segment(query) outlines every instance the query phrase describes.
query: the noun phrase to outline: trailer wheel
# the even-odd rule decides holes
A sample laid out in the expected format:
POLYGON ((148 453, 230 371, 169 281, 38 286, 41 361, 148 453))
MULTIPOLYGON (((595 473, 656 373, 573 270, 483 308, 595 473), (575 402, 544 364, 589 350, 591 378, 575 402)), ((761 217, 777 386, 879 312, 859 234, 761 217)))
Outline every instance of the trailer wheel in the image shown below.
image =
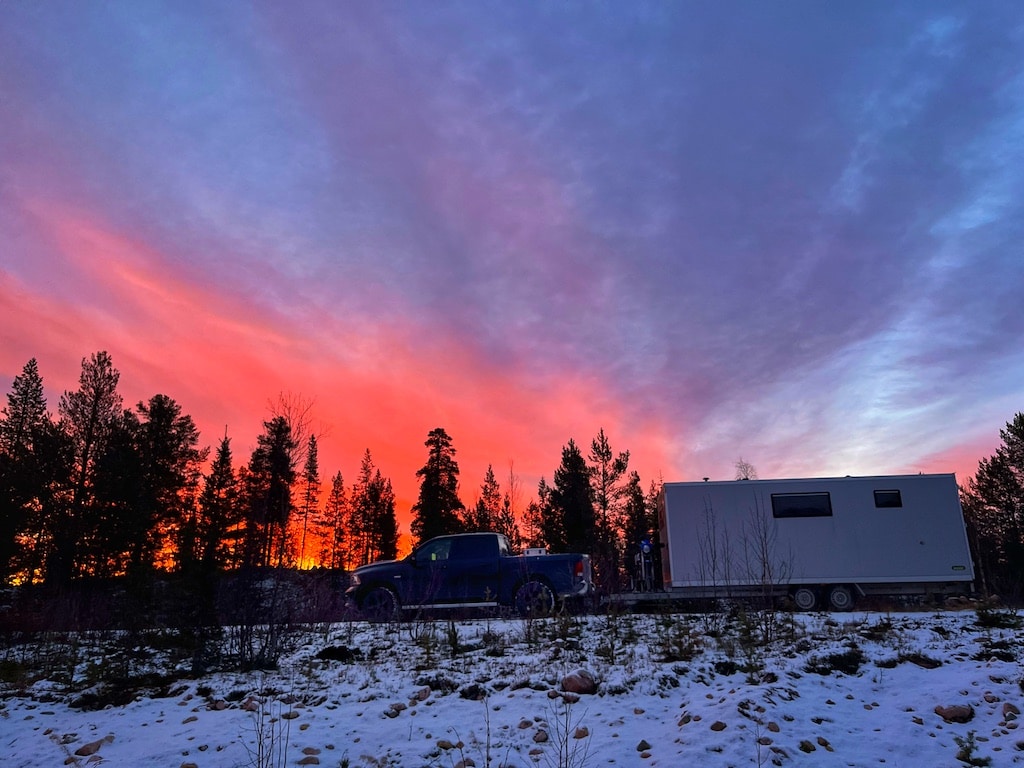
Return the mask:
POLYGON ((817 602, 817 595, 815 590, 809 587, 799 587, 793 591, 792 596, 793 601, 798 610, 803 611, 809 611, 813 610, 817 602))
POLYGON ((848 587, 841 585, 832 588, 829 594, 828 600, 832 609, 836 611, 847 611, 852 609, 854 601, 853 593, 848 587))

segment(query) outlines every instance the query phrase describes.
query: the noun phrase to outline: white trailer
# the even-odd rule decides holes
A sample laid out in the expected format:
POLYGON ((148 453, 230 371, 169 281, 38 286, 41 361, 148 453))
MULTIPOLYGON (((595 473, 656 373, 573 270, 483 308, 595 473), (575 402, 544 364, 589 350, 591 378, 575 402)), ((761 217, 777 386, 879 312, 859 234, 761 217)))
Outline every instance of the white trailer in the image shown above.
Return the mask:
POLYGON ((858 595, 922 595, 965 594, 972 591, 974 572, 955 476, 950 474, 664 483, 660 505, 660 531, 666 550, 661 554, 665 597, 713 598, 763 596, 773 598, 790 596, 798 608, 806 611, 825 604, 836 610, 849 610, 858 595))

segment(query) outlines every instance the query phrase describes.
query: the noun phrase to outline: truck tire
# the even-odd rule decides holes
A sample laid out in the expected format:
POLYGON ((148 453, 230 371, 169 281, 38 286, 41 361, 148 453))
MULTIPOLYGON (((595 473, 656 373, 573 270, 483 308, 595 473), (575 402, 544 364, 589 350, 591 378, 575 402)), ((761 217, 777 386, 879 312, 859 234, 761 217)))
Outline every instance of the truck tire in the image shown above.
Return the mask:
POLYGON ((379 622, 389 621, 398 617, 399 609, 398 599, 393 591, 385 587, 375 587, 368 591, 359 604, 363 615, 368 621, 379 622))
POLYGON ((793 591, 792 596, 793 602, 797 609, 801 611, 810 611, 814 609, 817 603, 817 595, 815 590, 809 587, 799 587, 793 591))
POLYGON ((514 599, 515 610, 522 616, 529 617, 547 616, 553 612, 555 604, 555 597, 550 587, 541 581, 537 580, 530 580, 521 585, 516 592, 514 599))
POLYGON ((847 611, 852 609, 854 602, 853 594, 849 587, 842 585, 837 585, 830 590, 828 598, 829 604, 832 609, 836 611, 847 611))

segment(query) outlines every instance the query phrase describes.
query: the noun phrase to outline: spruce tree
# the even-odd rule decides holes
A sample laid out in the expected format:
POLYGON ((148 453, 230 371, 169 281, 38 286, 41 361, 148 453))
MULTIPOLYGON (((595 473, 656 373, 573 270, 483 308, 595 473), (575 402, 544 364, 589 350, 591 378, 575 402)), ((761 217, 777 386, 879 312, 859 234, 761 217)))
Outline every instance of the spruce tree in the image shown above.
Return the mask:
POLYGON ((47 484, 44 469, 50 457, 43 454, 48 443, 45 434, 50 424, 43 387, 35 358, 28 361, 20 374, 15 376, 11 391, 7 396, 7 405, 0 413, 0 585, 8 580, 17 561, 26 562, 18 542, 30 540, 26 535, 31 527, 41 523, 40 512, 52 494, 47 484))
POLYGON ((320 483, 317 440, 315 435, 309 435, 306 457, 302 478, 302 495, 300 512, 301 516, 301 531, 298 552, 298 560, 300 568, 305 567, 307 536, 311 521, 317 517, 319 505, 320 483))
POLYGON ((622 513, 623 479, 628 468, 629 451, 621 452, 616 457, 602 428, 592 442, 589 459, 595 514, 594 568, 601 587, 607 592, 616 591, 622 573, 623 551, 628 542, 624 537, 622 513))
POLYGON ((349 502, 342 474, 339 470, 332 478, 330 491, 317 519, 316 525, 321 543, 320 556, 320 565, 333 569, 350 567, 352 538, 348 530, 349 522, 349 502))
POLYGON ((487 532, 496 530, 496 524, 501 513, 502 498, 500 488, 494 474, 492 466, 488 466, 478 500, 471 511, 467 515, 465 530, 487 532))
POLYGON ((264 423, 264 432, 258 438, 258 445, 251 456, 246 477, 246 565, 273 566, 285 565, 287 550, 287 531, 292 508, 291 488, 296 476, 294 461, 296 447, 288 420, 282 416, 276 416, 264 423))
POLYGON ((459 468, 455 458, 455 451, 450 437, 443 428, 437 427, 429 433, 425 445, 428 449, 427 463, 416 473, 421 480, 418 500, 412 507, 414 515, 411 528, 418 544, 436 536, 457 533, 463 530, 460 514, 465 508, 458 496, 458 484, 459 468))
MULTIPOLYGON (((209 474, 204 478, 195 527, 195 557, 202 565, 203 570, 209 572, 226 569, 230 564, 237 564, 234 555, 238 548, 239 525, 241 516, 238 506, 238 482, 234 472, 230 439, 226 434, 219 443, 209 474)), ((179 556, 179 561, 184 561, 186 557, 183 551, 179 556)))
MULTIPOLYGON (((597 540, 594 509, 589 470, 581 451, 572 439, 563 448, 561 465, 555 470, 550 497, 550 507, 554 517, 560 521, 564 540, 556 543, 548 539, 549 546, 558 551, 590 553, 594 551, 597 540)), ((552 525, 545 533, 550 537, 557 529, 552 525)))

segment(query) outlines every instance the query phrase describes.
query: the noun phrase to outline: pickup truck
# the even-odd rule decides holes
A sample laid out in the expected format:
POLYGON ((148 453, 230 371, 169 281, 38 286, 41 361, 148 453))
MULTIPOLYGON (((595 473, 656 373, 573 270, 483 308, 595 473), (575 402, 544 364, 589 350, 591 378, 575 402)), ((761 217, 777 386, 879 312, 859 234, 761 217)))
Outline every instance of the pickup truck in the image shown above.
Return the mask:
POLYGON ((372 563, 355 569, 346 595, 368 619, 381 621, 398 617, 402 611, 423 608, 487 607, 510 606, 524 616, 552 613, 559 602, 588 595, 592 589, 590 557, 583 554, 542 554, 512 555, 507 537, 496 533, 469 533, 443 536, 428 540, 403 559, 372 563))

